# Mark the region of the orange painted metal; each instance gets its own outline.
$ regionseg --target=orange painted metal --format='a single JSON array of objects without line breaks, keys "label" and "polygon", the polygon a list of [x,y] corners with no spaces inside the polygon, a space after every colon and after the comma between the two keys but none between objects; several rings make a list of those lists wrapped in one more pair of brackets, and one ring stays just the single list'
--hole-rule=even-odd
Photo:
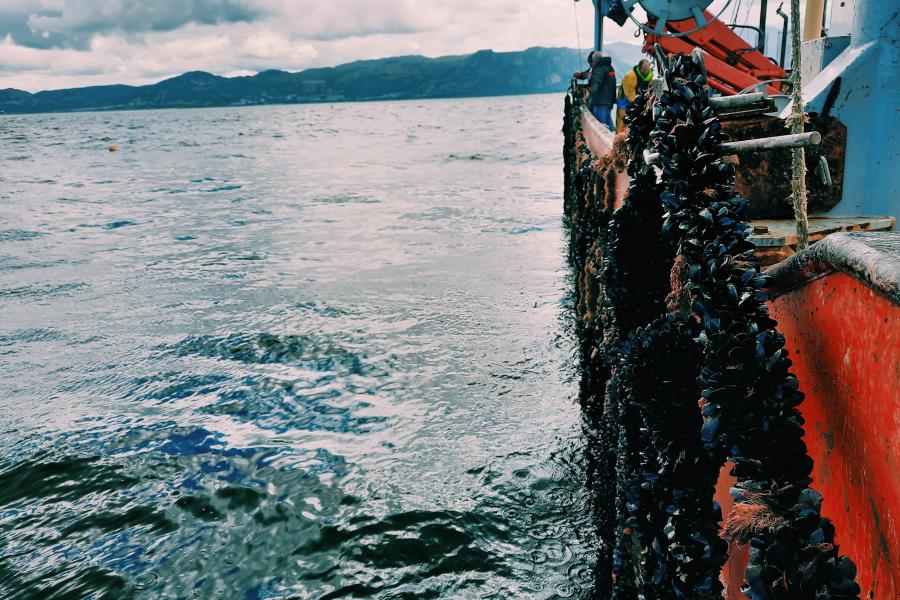
[{"label": "orange painted metal", "polygon": [[[707,69],[708,81],[711,86],[726,95],[733,95],[746,88],[759,83],[760,79],[752,76],[746,71],[732,66],[715,56],[709,55],[704,58],[704,63]],[[644,47],[645,52],[652,52],[653,43],[659,43],[665,52],[671,54],[676,54],[680,53],[689,54],[694,50],[695,45],[680,38],[664,38],[648,35],[645,40]],[[769,86],[772,93],[778,93],[773,86]]]},{"label": "orange painted metal", "polygon": [[[749,549],[730,543],[728,550],[728,559],[722,571],[722,579],[725,585],[724,600],[747,600],[746,596],[739,590],[744,580],[744,572],[749,562]],[[734,503],[729,493],[729,488],[735,483],[736,479],[730,475],[732,464],[726,463],[720,471],[719,478],[715,494],[715,500],[721,507],[723,516],[727,515]]]},{"label": "orange painted metal", "polygon": [[863,599],[894,600],[900,597],[900,490],[900,308],[848,274],[837,272],[777,298],[770,307],[793,352],[794,370],[807,397],[801,407],[806,423],[806,443],[815,462],[814,485],[825,497],[822,512],[834,521],[841,550],[851,556],[858,566]]},{"label": "orange painted metal", "polygon": [[[732,95],[763,80],[786,78],[785,70],[749,44],[722,22],[714,18],[711,13],[704,11],[704,15],[709,22],[708,26],[679,38],[666,37],[649,34],[645,36],[644,51],[652,55],[652,50],[655,43],[659,43],[665,52],[676,54],[680,52],[688,54],[696,47],[703,49],[707,54],[704,59],[710,86],[727,95]],[[681,21],[667,22],[666,29],[671,32],[687,32],[697,26],[693,18]],[[776,94],[781,93],[779,83],[766,86],[769,93]],[[651,28],[656,24],[652,19],[648,24]]]},{"label": "orange painted metal", "polygon": [[[800,408],[805,419],[806,443],[815,462],[813,487],[824,496],[822,513],[833,521],[841,553],[849,555],[857,565],[862,599],[897,600],[900,596],[900,416],[900,306],[840,270],[775,298],[769,308],[785,337],[805,399]],[[734,549],[722,576],[729,588],[728,600],[737,600],[747,550]],[[728,506],[727,490],[733,481],[724,470],[716,493],[725,511]]]},{"label": "orange painted metal", "polygon": [[[705,18],[710,22],[706,27],[688,35],[689,39],[696,45],[701,47],[712,55],[721,60],[729,60],[731,52],[737,54],[736,63],[743,70],[760,79],[780,78],[785,76],[785,70],[753,47],[724,23],[715,18],[711,13],[704,11]],[[697,26],[692,20],[671,21],[667,26],[673,32],[686,32]]]}]

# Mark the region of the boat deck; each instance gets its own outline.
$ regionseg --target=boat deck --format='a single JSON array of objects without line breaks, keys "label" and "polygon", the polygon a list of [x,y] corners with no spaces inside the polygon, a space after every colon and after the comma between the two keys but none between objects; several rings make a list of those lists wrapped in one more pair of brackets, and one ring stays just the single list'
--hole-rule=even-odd
[{"label": "boat deck", "polygon": [[[809,242],[817,241],[829,234],[844,231],[881,231],[891,229],[895,223],[895,218],[888,216],[832,217],[819,216],[809,216]],[[756,247],[771,247],[792,246],[797,244],[796,224],[792,219],[757,219],[750,222],[753,228],[753,234],[750,239]]]}]

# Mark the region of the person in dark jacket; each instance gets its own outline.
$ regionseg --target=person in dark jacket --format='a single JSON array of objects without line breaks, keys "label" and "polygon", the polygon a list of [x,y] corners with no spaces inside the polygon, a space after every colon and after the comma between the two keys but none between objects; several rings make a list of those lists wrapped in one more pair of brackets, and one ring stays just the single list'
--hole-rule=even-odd
[{"label": "person in dark jacket", "polygon": [[616,76],[610,57],[603,56],[599,50],[593,53],[592,67],[589,81],[590,97],[590,107],[592,114],[612,131],[614,127],[611,117],[612,106],[616,103]]},{"label": "person in dark jacket", "polygon": [[591,69],[593,65],[593,57],[596,51],[591,51],[587,56],[588,69],[581,71],[576,71],[573,76],[577,79],[589,79],[591,74]]},{"label": "person in dark jacket", "polygon": [[[592,72],[592,60],[595,52],[591,51],[587,56],[587,62],[588,68],[583,71],[576,71],[573,75],[574,79],[589,80]],[[589,103],[589,90],[586,85],[579,88],[585,103]]]}]

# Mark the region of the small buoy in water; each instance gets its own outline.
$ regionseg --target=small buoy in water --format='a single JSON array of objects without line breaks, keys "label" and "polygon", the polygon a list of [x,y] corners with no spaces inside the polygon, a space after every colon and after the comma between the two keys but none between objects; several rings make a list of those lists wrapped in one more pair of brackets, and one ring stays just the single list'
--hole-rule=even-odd
[{"label": "small buoy in water", "polygon": [[239,136],[243,136],[245,135],[244,132],[239,132],[238,134]]},{"label": "small buoy in water", "polygon": [[116,152],[119,150],[117,146],[115,145],[110,145],[108,149],[109,152]]}]

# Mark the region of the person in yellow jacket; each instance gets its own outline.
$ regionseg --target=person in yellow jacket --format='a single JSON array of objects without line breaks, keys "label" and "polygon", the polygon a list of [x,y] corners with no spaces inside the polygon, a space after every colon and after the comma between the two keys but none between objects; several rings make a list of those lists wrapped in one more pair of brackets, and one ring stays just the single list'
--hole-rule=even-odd
[{"label": "person in yellow jacket", "polygon": [[627,108],[633,103],[638,93],[643,91],[649,87],[654,75],[649,60],[643,59],[630,71],[625,75],[618,89],[617,110],[617,123],[616,132],[624,131],[625,127],[624,120]]}]

